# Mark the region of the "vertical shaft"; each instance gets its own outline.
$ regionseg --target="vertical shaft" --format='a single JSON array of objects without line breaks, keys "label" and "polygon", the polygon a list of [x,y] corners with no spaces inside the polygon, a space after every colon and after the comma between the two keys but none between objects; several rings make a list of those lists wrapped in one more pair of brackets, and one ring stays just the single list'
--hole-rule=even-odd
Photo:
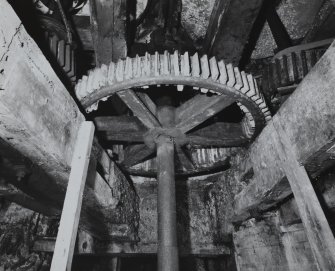
[{"label": "vertical shaft", "polygon": [[176,207],[175,184],[174,153],[174,144],[172,138],[161,136],[157,140],[157,153],[158,175],[158,196],[157,200],[158,216],[158,271],[179,271],[178,262],[177,231],[176,222]]}]

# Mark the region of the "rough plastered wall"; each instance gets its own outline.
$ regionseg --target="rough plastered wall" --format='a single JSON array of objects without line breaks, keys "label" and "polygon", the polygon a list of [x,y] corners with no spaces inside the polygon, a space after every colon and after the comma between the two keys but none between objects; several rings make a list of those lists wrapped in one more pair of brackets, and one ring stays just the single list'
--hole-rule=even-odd
[{"label": "rough plastered wall", "polygon": [[[292,218],[295,217],[291,201],[290,206],[286,206],[287,211],[282,209],[279,211],[266,213],[261,219],[257,220],[253,218],[246,221],[236,229],[233,235],[235,251],[235,257],[238,270],[242,271],[246,270],[250,271],[255,270],[287,271],[285,270],[304,271],[318,270],[317,266],[314,260],[306,234],[300,220],[293,221]],[[284,211],[286,218],[283,220]],[[288,210],[292,214],[287,214]],[[286,223],[295,223],[289,225]]]}]

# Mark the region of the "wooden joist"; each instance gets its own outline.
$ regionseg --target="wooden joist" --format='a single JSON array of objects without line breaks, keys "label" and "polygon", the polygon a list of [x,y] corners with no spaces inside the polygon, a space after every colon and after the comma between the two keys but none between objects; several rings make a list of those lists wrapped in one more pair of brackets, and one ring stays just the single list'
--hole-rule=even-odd
[{"label": "wooden joist", "polygon": [[[237,221],[250,217],[255,210],[259,211],[259,206],[271,208],[293,192],[299,208],[299,212],[304,225],[315,257],[321,270],[330,270],[334,269],[335,260],[334,255],[334,239],[330,231],[329,227],[304,167],[309,171],[309,162],[320,158],[321,153],[325,156],[330,158],[326,152],[335,142],[335,124],[334,120],[335,112],[334,104],[335,100],[334,86],[335,82],[335,47],[333,43],[311,72],[305,77],[296,90],[285,103],[249,149],[246,168],[253,168],[254,175],[247,186],[236,196],[234,202]],[[277,189],[282,181],[291,184],[284,189]],[[325,170],[329,163],[319,164],[320,169]],[[334,161],[330,164],[334,165]]]},{"label": "wooden joist", "polygon": [[[26,194],[34,198],[43,200],[54,208],[61,209],[67,185],[71,160],[79,126],[84,121],[84,117],[69,93],[59,79],[38,47],[25,30],[21,22],[7,1],[1,1],[0,6],[0,27],[1,31],[0,52],[0,129],[1,145],[6,144],[18,152],[18,157],[13,157],[10,152],[0,153],[14,165],[20,160],[29,171],[25,176],[25,182],[20,182],[18,177],[10,181]],[[92,168],[92,178],[85,190],[81,226],[97,236],[113,235],[113,227],[102,227],[102,222],[106,220],[110,212],[116,205],[108,178],[115,182],[125,178],[121,173],[114,175],[115,166],[100,146],[94,142],[92,158],[109,172],[103,176]]]},{"label": "wooden joist", "polygon": [[[333,88],[335,81],[335,48],[334,42],[309,74],[305,77],[296,90],[284,104],[272,120],[274,124],[281,123],[285,124],[283,128],[291,143],[292,149],[296,156],[299,163],[305,166],[308,173],[315,177],[314,165],[318,165],[318,169],[317,174],[335,164],[331,153],[326,151],[334,145],[335,139],[335,125],[334,121],[335,109],[333,105],[335,102],[335,95]],[[272,143],[272,139],[274,131],[272,126],[267,126],[251,146],[248,152],[248,157],[245,163],[245,171],[253,168],[254,175],[248,186],[245,187],[235,198],[236,215],[237,221],[249,216],[256,209],[262,206],[262,211],[272,207],[292,193],[285,179],[285,174],[279,162],[279,155],[276,148]]]},{"label": "wooden joist", "polygon": [[241,58],[245,46],[249,38],[254,22],[257,17],[264,0],[251,0],[247,1],[239,0],[230,0],[226,1],[216,0],[210,20],[205,40],[204,50],[210,54],[215,56],[219,59],[223,59],[228,62],[231,62],[237,65]]},{"label": "wooden joist", "polygon": [[303,165],[299,164],[296,155],[292,150],[291,143],[283,129],[283,123],[279,123],[271,123],[270,126],[274,131],[272,139],[275,146],[278,152],[280,160],[280,164],[288,180],[298,207],[299,214],[303,224],[315,259],[317,261],[318,265],[321,270],[335,270],[335,240],[328,222],[306,171]]}]

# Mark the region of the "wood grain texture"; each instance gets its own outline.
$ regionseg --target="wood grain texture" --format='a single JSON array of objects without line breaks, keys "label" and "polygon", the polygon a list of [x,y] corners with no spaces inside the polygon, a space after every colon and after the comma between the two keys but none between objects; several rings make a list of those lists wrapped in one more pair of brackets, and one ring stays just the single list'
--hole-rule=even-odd
[{"label": "wood grain texture", "polygon": [[73,253],[76,239],[82,204],[83,193],[86,181],[90,159],[95,128],[93,122],[83,122],[79,130],[76,144],[73,155],[70,174],[61,217],[53,256],[50,271],[62,271],[71,270]]}]

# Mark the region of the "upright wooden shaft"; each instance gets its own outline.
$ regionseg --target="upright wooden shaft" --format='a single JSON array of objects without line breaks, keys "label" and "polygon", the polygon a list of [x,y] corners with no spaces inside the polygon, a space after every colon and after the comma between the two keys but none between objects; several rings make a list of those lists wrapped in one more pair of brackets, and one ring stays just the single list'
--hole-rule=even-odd
[{"label": "upright wooden shaft", "polygon": [[164,136],[160,136],[157,140],[158,183],[158,196],[157,200],[158,210],[158,271],[179,271],[178,256],[177,238],[176,215],[175,178],[174,157],[174,144],[172,138]]}]

